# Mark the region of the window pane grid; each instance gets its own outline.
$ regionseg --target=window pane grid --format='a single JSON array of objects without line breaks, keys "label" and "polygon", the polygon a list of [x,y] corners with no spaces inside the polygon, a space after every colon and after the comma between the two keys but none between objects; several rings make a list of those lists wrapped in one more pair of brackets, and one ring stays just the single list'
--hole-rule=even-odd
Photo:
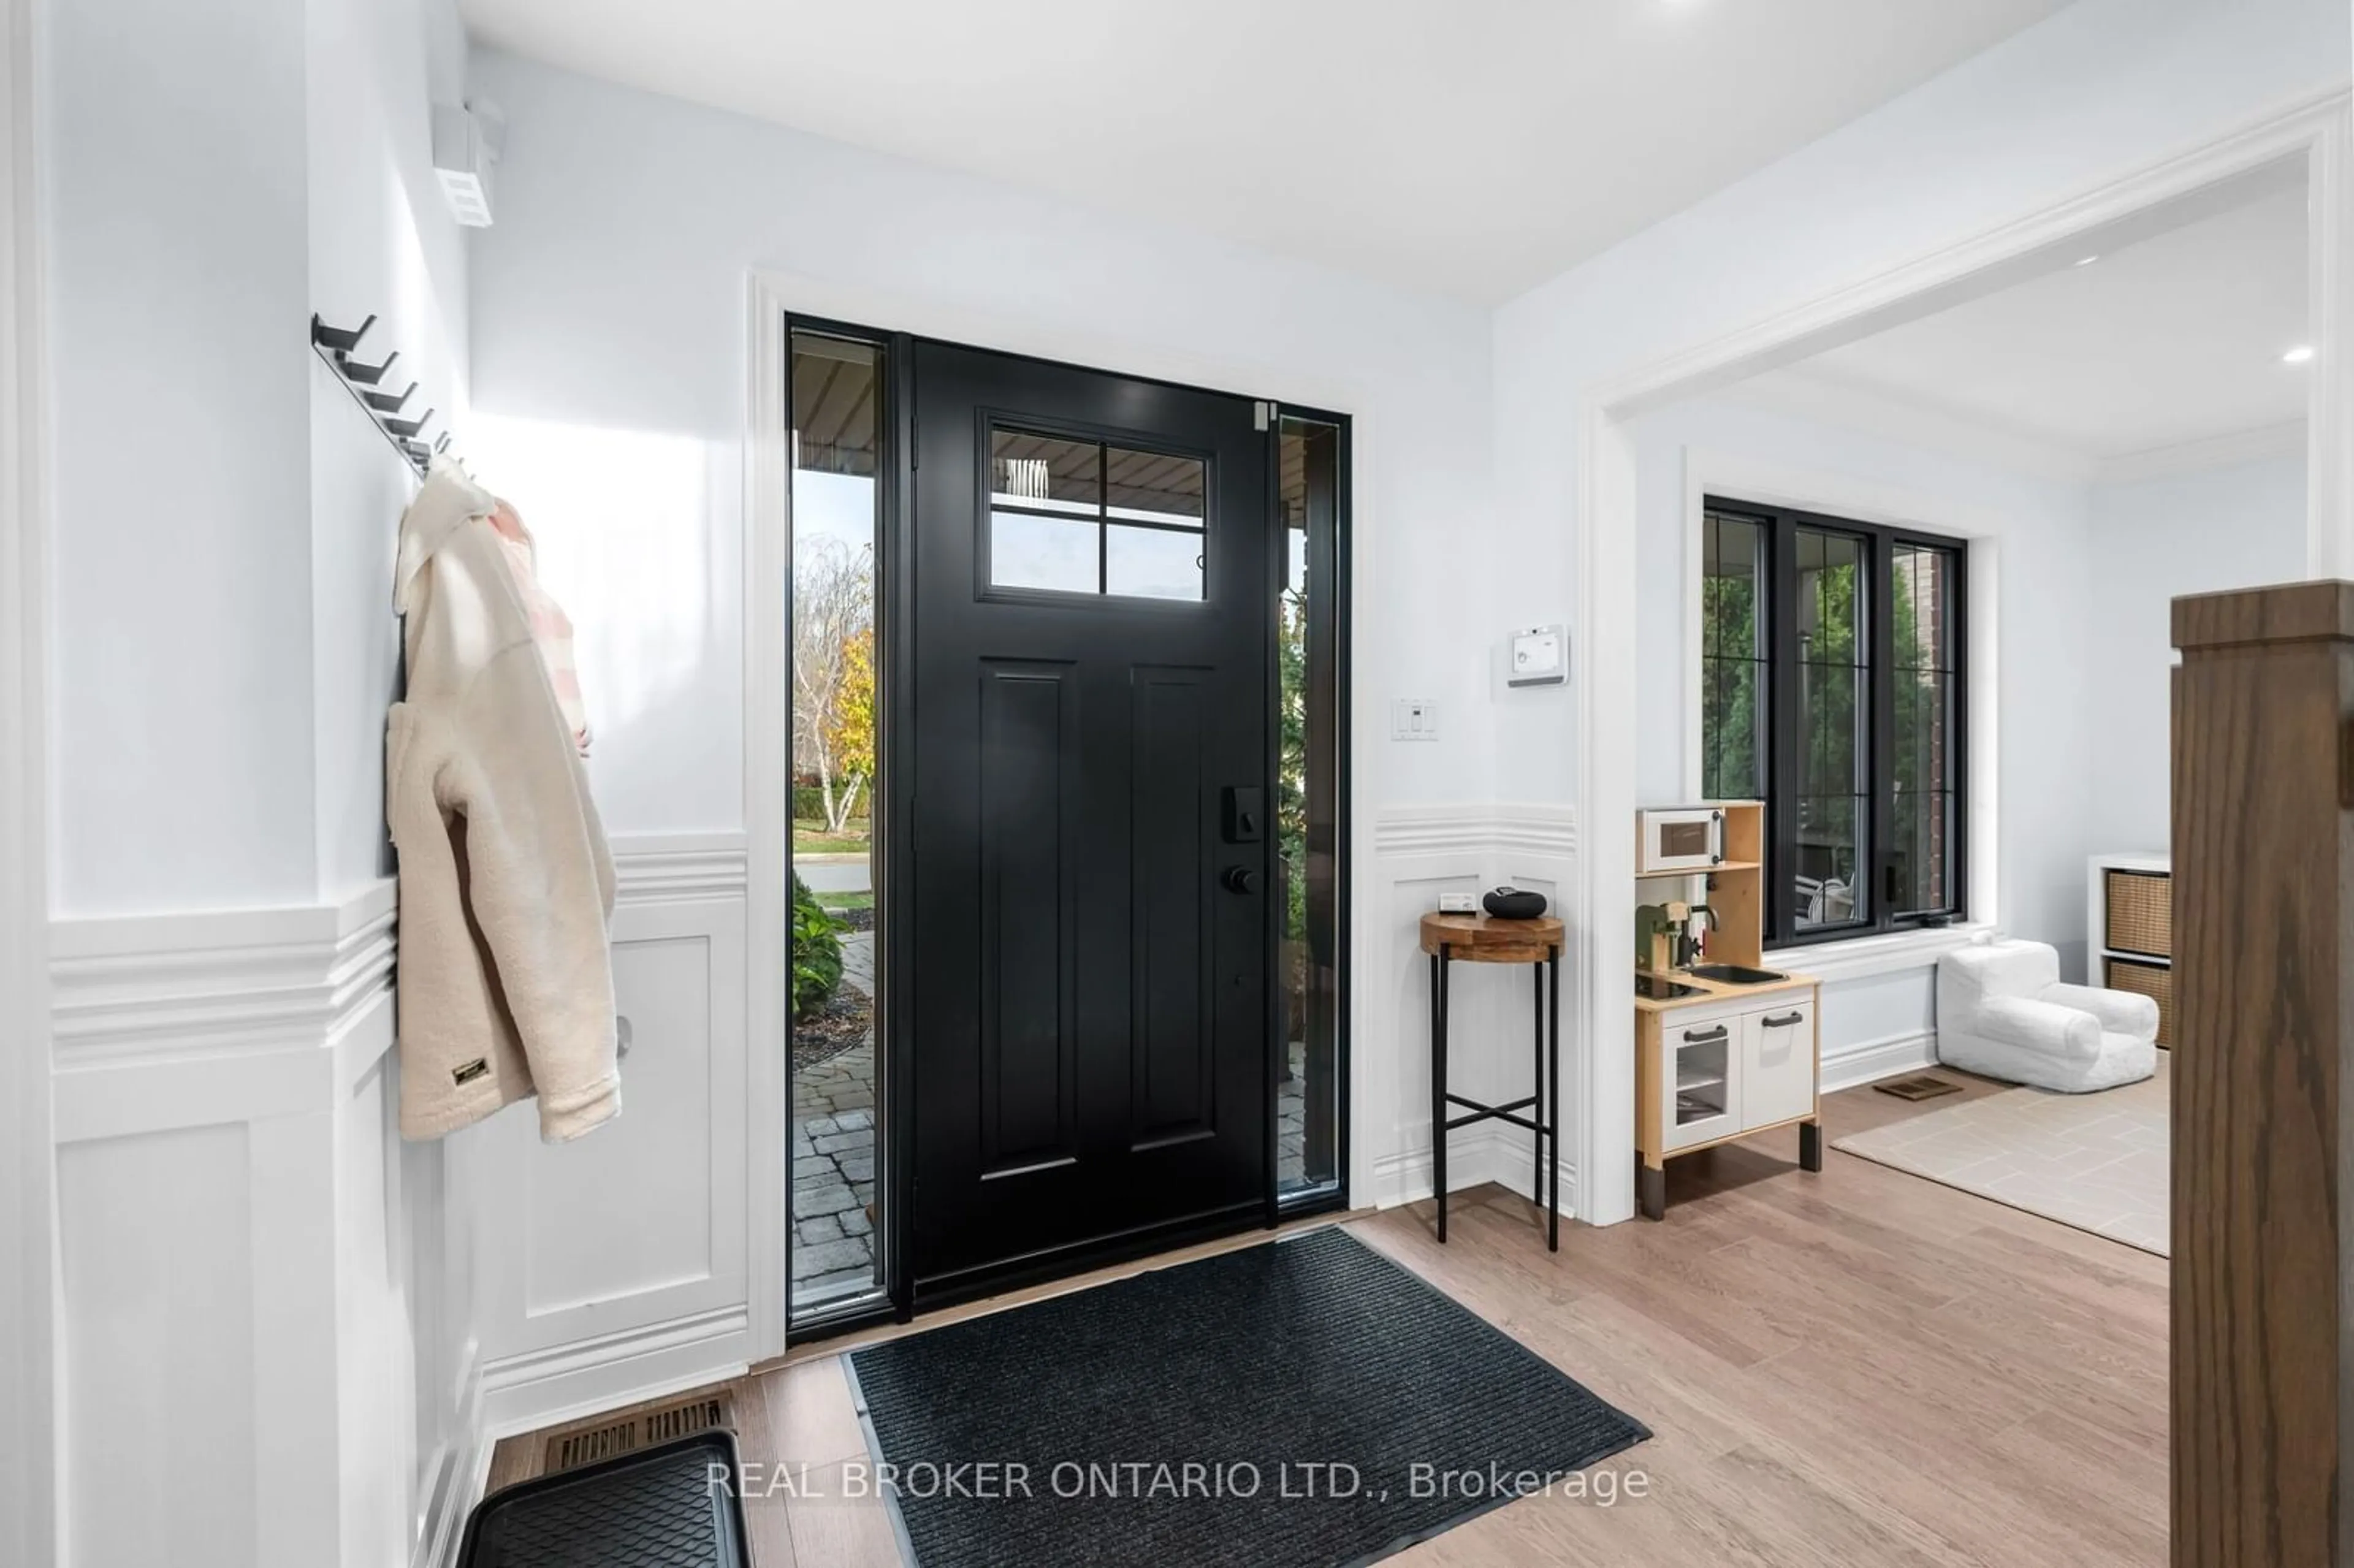
[{"label": "window pane grid", "polygon": [[1201,601],[1206,592],[1206,463],[1202,460],[1000,428],[991,430],[989,461],[989,583],[991,588],[1034,592]]},{"label": "window pane grid", "polygon": [[1702,786],[1710,798],[1765,797],[1770,805],[1768,937],[1789,941],[1875,930],[1962,909],[1966,813],[1962,598],[1965,548],[1886,528],[1711,497],[1702,518]]},{"label": "window pane grid", "polygon": [[1853,535],[1803,526],[1795,531],[1801,769],[1793,843],[1794,926],[1799,932],[1869,920],[1872,913],[1868,875],[1871,814],[1871,690],[1864,541]]},{"label": "window pane grid", "polygon": [[1762,799],[1767,794],[1769,656],[1765,607],[1766,561],[1764,526],[1755,520],[1711,513],[1703,519],[1703,733],[1702,754],[1703,790],[1712,799]]},{"label": "window pane grid", "polygon": [[1957,748],[1952,582],[1956,559],[1951,552],[1909,544],[1894,546],[1891,569],[1892,599],[1897,618],[1893,694],[1898,743],[1891,785],[1895,887],[1903,912],[1922,913],[1946,910],[1955,904],[1951,863],[1958,807],[1954,763]]}]

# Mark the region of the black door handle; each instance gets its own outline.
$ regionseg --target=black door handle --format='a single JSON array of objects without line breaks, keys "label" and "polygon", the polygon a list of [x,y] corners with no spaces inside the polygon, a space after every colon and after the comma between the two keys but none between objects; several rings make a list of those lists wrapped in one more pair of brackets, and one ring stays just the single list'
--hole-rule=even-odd
[{"label": "black door handle", "polygon": [[1227,890],[1237,895],[1249,895],[1257,892],[1258,874],[1246,866],[1235,865],[1227,867],[1223,874],[1221,880]]}]

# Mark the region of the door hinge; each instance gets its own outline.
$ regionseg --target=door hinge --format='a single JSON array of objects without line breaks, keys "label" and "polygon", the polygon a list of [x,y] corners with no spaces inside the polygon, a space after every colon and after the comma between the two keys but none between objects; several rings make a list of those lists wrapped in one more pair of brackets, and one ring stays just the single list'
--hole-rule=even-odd
[{"label": "door hinge", "polygon": [[1265,401],[1258,401],[1254,404],[1256,429],[1262,432],[1268,430],[1272,426],[1276,414],[1277,405]]}]

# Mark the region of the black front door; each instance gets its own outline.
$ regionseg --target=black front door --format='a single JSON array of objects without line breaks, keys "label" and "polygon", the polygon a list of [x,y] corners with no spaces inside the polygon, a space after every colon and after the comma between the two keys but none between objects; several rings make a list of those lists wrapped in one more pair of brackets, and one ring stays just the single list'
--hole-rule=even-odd
[{"label": "black front door", "polygon": [[913,753],[914,906],[901,959],[911,971],[915,1171],[910,1265],[919,1299],[1078,1261],[1095,1250],[1264,1213],[1270,1184],[1268,667],[1275,569],[1267,439],[1247,400],[927,342],[914,345]]}]

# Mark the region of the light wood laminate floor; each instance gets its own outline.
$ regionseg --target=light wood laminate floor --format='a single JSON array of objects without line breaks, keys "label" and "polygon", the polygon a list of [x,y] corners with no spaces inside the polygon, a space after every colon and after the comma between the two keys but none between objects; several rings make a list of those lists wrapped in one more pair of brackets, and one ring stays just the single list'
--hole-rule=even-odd
[{"label": "light wood laminate floor", "polygon": [[[1818,1177],[1797,1171],[1794,1131],[1671,1162],[1667,1219],[1602,1229],[1564,1225],[1559,1255],[1545,1254],[1529,1204],[1495,1188],[1457,1195],[1446,1247],[1430,1236],[1428,1203],[1350,1220],[1353,1234],[1430,1280],[1653,1428],[1654,1439],[1606,1463],[1626,1483],[1641,1471],[1648,1494],[1606,1506],[1561,1496],[1523,1499],[1428,1541],[1392,1561],[1409,1565],[1843,1565],[2003,1564],[2007,1568],[2154,1568],[2167,1560],[2167,1265],[2164,1259],[1832,1150]],[[899,1561],[882,1504],[839,1497],[842,1463],[866,1454],[834,1344],[738,1384],[739,1438],[746,1458],[806,1465],[811,1499],[758,1502],[749,1510],[760,1568],[841,1568]],[[1835,1137],[1946,1104],[1913,1107],[1865,1088],[1826,1099],[1827,1132]],[[499,1483],[532,1473],[537,1444],[519,1438],[501,1445],[493,1473]]]}]

